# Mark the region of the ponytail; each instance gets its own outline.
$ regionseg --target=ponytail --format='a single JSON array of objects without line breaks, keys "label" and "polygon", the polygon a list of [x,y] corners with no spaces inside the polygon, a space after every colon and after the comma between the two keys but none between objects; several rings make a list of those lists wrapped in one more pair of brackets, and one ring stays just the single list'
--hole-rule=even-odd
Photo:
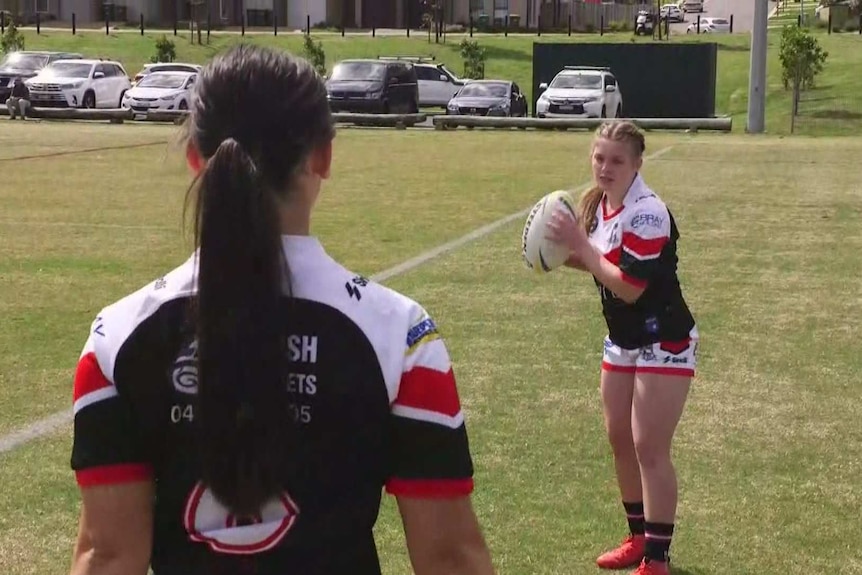
[{"label": "ponytail", "polygon": [[234,138],[223,140],[204,168],[198,182],[195,235],[199,247],[195,322],[198,345],[198,392],[195,419],[199,435],[198,452],[203,481],[221,503],[238,515],[255,515],[266,501],[280,492],[291,428],[285,388],[286,359],[281,346],[281,308],[283,279],[288,271],[282,248],[278,204],[275,192],[265,184],[251,157]]},{"label": "ponytail", "polygon": [[578,218],[584,227],[587,234],[589,234],[595,224],[597,210],[603,196],[603,191],[597,185],[587,190],[581,197],[577,209]]}]

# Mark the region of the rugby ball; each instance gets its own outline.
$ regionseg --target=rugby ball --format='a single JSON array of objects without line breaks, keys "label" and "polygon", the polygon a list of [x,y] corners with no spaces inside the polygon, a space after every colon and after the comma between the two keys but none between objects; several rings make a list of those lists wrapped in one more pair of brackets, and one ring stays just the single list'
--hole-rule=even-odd
[{"label": "rugby ball", "polygon": [[525,223],[522,235],[522,256],[527,267],[538,273],[547,273],[564,264],[570,254],[568,249],[545,238],[547,231],[547,225],[556,209],[562,207],[576,217],[575,203],[569,192],[562,190],[557,190],[546,195],[539,200],[530,211]]}]

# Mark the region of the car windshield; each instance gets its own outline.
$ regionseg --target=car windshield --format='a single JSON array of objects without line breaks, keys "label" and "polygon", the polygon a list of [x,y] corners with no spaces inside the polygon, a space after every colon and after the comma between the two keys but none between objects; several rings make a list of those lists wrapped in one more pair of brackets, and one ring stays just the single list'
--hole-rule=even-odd
[{"label": "car windshield", "polygon": [[508,87],[506,84],[498,83],[471,83],[463,87],[458,95],[465,97],[487,97],[502,98],[508,96]]},{"label": "car windshield", "polygon": [[549,87],[554,88],[573,89],[571,88],[584,89],[597,89],[601,88],[601,76],[597,74],[560,74],[552,82]]},{"label": "car windshield", "polygon": [[32,70],[37,70],[43,68],[47,63],[48,58],[45,56],[33,54],[22,54],[13,52],[7,55],[0,66],[5,67]]},{"label": "car windshield", "polygon": [[137,86],[142,87],[173,89],[178,89],[182,87],[187,77],[182,75],[154,73],[147,76],[138,83]]},{"label": "car windshield", "polygon": [[70,63],[61,63],[55,62],[47,67],[44,71],[48,74],[61,77],[78,78],[88,78],[92,67],[92,64]]},{"label": "car windshield", "polygon": [[385,76],[386,64],[374,62],[342,62],[335,66],[330,77],[331,80],[382,80]]}]

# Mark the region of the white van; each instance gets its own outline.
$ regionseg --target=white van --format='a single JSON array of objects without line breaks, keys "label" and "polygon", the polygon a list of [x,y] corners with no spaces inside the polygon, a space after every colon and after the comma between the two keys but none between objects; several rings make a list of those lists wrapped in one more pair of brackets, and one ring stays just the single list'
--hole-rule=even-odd
[{"label": "white van", "polygon": [[685,0],[682,5],[682,9],[684,13],[693,12],[704,12],[704,5],[702,0]]}]

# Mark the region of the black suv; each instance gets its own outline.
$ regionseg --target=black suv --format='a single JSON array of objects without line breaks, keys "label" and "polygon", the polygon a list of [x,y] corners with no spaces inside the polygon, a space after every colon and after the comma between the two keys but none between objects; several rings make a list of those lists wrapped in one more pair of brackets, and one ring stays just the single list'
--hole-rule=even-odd
[{"label": "black suv", "polygon": [[330,107],[333,112],[383,113],[401,114],[418,112],[419,102],[418,80],[412,63],[399,61],[386,61],[367,59],[353,59],[337,62],[326,81],[326,85]]},{"label": "black suv", "polygon": [[0,102],[4,102],[8,99],[14,85],[15,79],[20,77],[24,80],[34,77],[45,67],[56,60],[65,59],[82,59],[83,55],[76,53],[40,51],[16,51],[8,53],[0,64]]}]

